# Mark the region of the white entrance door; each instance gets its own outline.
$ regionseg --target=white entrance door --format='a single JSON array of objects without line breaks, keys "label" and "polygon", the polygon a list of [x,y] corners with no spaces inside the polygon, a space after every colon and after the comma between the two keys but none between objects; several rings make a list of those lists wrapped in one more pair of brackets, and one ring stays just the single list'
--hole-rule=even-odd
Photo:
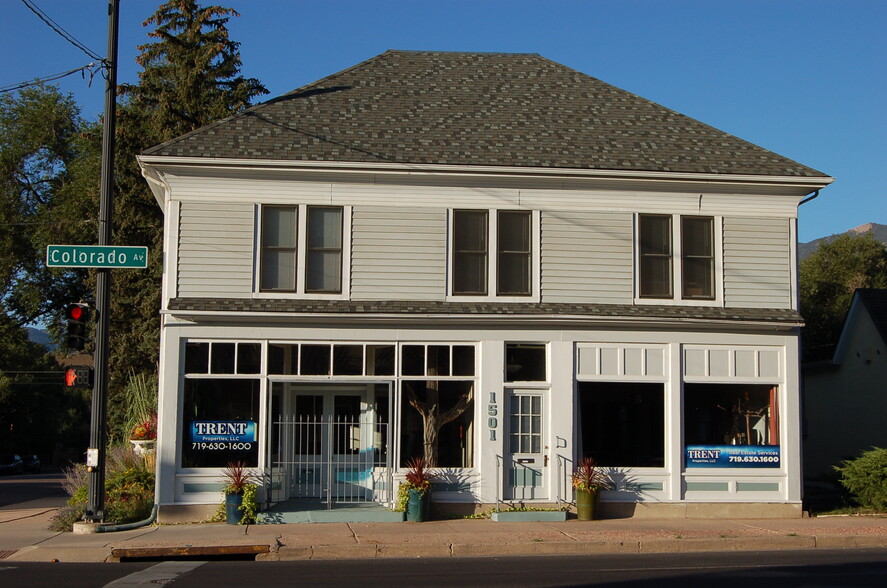
[{"label": "white entrance door", "polygon": [[548,468],[547,459],[543,450],[543,393],[537,390],[514,390],[507,391],[507,433],[506,446],[510,459],[506,459],[505,494],[506,498],[512,500],[538,499],[547,497],[545,479]]}]

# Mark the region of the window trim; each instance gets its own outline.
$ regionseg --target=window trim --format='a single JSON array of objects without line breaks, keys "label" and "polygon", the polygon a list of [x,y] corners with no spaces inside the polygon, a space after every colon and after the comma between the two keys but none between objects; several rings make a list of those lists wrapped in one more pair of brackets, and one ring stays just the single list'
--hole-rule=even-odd
[{"label": "window trim", "polygon": [[[255,236],[254,247],[253,298],[298,298],[346,300],[350,298],[351,244],[352,207],[318,203],[283,204],[279,203],[265,203],[257,205],[256,210]],[[341,285],[339,292],[329,292],[307,291],[307,257],[309,252],[307,231],[308,209],[315,208],[337,208],[342,210],[341,269]],[[263,244],[263,211],[265,207],[295,208],[297,217],[296,254],[296,290],[265,290],[261,286]]]},{"label": "window trim", "polygon": [[[529,210],[521,208],[478,208],[461,207],[448,209],[447,266],[447,286],[446,301],[463,302],[479,302],[484,301],[507,302],[521,302],[528,303],[541,301],[541,235],[540,214],[538,210]],[[487,211],[487,295],[471,294],[454,294],[453,269],[455,261],[454,237],[455,212],[462,211]],[[498,271],[499,255],[498,222],[499,212],[530,212],[531,251],[530,256],[530,295],[498,295]]]},{"label": "window trim", "polygon": [[[723,279],[723,242],[722,237],[723,217],[709,214],[666,214],[655,212],[648,213],[635,213],[634,218],[634,235],[633,239],[634,253],[634,303],[638,305],[716,306],[721,308],[724,304]],[[642,297],[640,292],[641,282],[640,220],[641,216],[650,216],[671,217],[671,271],[672,293],[668,298]],[[713,298],[683,298],[683,257],[682,248],[683,218],[710,218],[712,222],[713,260]]]}]

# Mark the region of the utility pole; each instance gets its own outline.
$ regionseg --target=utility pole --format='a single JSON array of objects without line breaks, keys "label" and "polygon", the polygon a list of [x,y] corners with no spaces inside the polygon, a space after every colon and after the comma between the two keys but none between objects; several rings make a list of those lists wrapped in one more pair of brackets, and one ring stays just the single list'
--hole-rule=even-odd
[{"label": "utility pole", "polygon": [[[104,498],[106,451],[106,415],[107,409],[110,288],[111,273],[110,268],[99,268],[97,272],[96,295],[96,306],[97,314],[94,361],[95,373],[92,401],[90,447],[87,459],[88,481],[88,502],[86,516],[87,522],[102,522],[104,518]],[[112,235],[112,199],[113,195],[117,80],[117,55],[119,20],[119,0],[108,0],[108,38],[107,55],[104,61],[106,80],[102,148],[98,245],[111,245]]]}]

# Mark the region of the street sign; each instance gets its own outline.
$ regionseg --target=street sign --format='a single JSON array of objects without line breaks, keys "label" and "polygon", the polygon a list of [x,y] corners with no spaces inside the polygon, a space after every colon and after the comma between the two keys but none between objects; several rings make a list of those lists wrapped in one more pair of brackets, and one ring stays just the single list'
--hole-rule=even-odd
[{"label": "street sign", "polygon": [[46,267],[116,268],[147,268],[147,247],[143,246],[78,245],[47,245]]}]

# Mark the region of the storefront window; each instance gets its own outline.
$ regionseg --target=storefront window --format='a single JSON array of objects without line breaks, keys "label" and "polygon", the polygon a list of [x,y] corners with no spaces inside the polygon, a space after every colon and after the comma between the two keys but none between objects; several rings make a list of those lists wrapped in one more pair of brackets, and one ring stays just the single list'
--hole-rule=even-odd
[{"label": "storefront window", "polygon": [[240,461],[251,467],[258,466],[259,380],[253,379],[186,379],[184,385],[184,398],[181,451],[182,467],[225,467],[228,463]]},{"label": "storefront window", "polygon": [[429,381],[406,381],[402,382],[401,465],[405,466],[409,460],[415,457],[424,457],[429,467],[473,467],[473,382],[445,380]]},{"label": "storefront window", "polygon": [[663,384],[643,383],[579,382],[579,404],[578,433],[581,443],[581,456],[594,458],[599,465],[605,467],[664,467],[664,388]]},{"label": "storefront window", "polygon": [[474,380],[464,380],[464,376],[474,376],[475,364],[474,347],[465,345],[403,345],[402,350],[401,373],[408,378],[403,381],[401,387],[401,466],[414,457],[423,457],[429,467],[473,467]]},{"label": "storefront window", "polygon": [[777,396],[777,388],[766,385],[686,384],[684,388],[684,431],[687,467],[778,467],[780,463]]}]

